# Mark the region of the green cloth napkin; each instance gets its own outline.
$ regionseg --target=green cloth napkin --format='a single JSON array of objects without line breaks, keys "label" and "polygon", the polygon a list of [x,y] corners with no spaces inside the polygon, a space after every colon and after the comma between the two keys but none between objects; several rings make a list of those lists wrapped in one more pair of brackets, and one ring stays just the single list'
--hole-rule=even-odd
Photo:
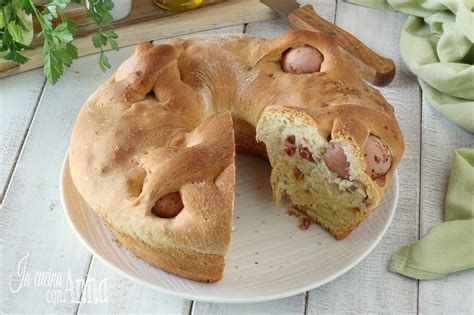
[{"label": "green cloth napkin", "polygon": [[432,227],[422,239],[400,249],[392,258],[389,265],[389,270],[413,278],[426,280],[439,278],[453,272],[474,268],[474,149],[456,149],[446,198],[445,211],[445,222]]},{"label": "green cloth napkin", "polygon": [[474,134],[474,13],[474,0],[346,0],[352,3],[379,9],[396,10],[410,15],[407,20],[402,30],[400,42],[400,49],[402,57],[412,72],[417,76],[425,97],[432,106],[440,112],[449,120]]},{"label": "green cloth napkin", "polygon": [[[430,104],[444,115],[449,120],[472,133],[474,130],[474,0],[345,0],[352,3],[379,9],[400,11],[410,15],[401,31],[400,48],[402,57],[412,72],[417,76],[424,95]],[[413,278],[426,280],[439,278],[453,272],[474,268],[474,149],[456,149],[445,205],[445,222],[431,228],[423,238],[397,251],[390,261],[389,270]]]},{"label": "green cloth napkin", "polygon": [[[410,69],[417,77],[424,94],[429,103],[451,121],[474,134],[474,0],[346,0],[347,2],[379,9],[400,11],[410,15],[402,29],[400,47],[402,57]],[[445,222],[435,226],[420,240],[402,248],[392,257],[388,270],[418,279],[436,279],[453,272],[474,268],[474,149],[456,149],[445,205]]]}]

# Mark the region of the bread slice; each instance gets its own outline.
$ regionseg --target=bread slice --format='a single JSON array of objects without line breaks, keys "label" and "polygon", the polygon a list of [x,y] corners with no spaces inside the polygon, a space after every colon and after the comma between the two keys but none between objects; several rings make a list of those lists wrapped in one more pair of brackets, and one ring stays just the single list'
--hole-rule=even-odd
[{"label": "bread slice", "polygon": [[[315,221],[330,232],[338,239],[344,238],[354,230],[374,208],[371,204],[377,204],[373,194],[364,182],[368,180],[367,175],[362,171],[363,167],[357,153],[353,149],[349,139],[339,135],[334,139],[325,132],[310,115],[300,110],[281,107],[270,107],[264,113],[257,126],[257,139],[265,143],[269,160],[272,167],[271,179],[274,201],[279,202],[285,195],[294,207],[307,214]],[[323,158],[323,154],[335,140],[341,144],[349,162],[349,179],[342,179],[329,170]],[[285,147],[289,143],[293,144],[293,150],[288,151]]]}]

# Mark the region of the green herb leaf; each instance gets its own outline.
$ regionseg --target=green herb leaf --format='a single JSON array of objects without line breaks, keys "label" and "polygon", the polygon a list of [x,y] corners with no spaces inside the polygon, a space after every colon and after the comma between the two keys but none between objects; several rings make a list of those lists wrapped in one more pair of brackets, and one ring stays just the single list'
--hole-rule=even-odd
[{"label": "green herb leaf", "polygon": [[54,0],[50,3],[52,4],[58,8],[62,9],[61,10],[65,8],[70,2],[69,0]]},{"label": "green herb leaf", "polygon": [[[99,64],[100,68],[105,71],[111,67],[106,56],[103,53],[103,48],[110,44],[111,49],[118,50],[118,44],[116,40],[118,37],[114,30],[112,21],[113,21],[110,11],[113,9],[114,5],[112,0],[85,0],[89,2],[89,7],[87,14],[99,27],[97,34],[92,37],[92,42],[95,48],[100,49]],[[109,28],[109,30],[105,30],[105,26]]]},{"label": "green herb leaf", "polygon": [[27,14],[32,14],[34,10],[33,9],[33,4],[28,0],[20,0],[20,6],[21,10],[22,10]]},{"label": "green herb leaf", "polygon": [[109,42],[112,49],[118,51],[119,49],[118,45],[115,39],[116,38],[109,37]]},{"label": "green herb leaf", "polygon": [[[54,85],[63,73],[65,68],[71,66],[73,60],[78,59],[78,50],[72,43],[74,35],[78,28],[75,23],[64,18],[64,10],[71,0],[54,0],[41,7],[35,5],[34,0],[0,0],[0,57],[23,64],[29,60],[22,52],[32,48],[28,45],[31,41],[32,31],[31,14],[35,15],[42,30],[36,36],[44,39],[43,50],[44,71],[46,78]],[[92,37],[92,44],[100,51],[99,62],[100,67],[104,72],[111,67],[107,57],[103,53],[105,47],[110,44],[111,49],[119,50],[116,40],[118,37],[113,28],[112,18],[110,11],[113,7],[113,0],[85,0],[90,3],[86,13],[98,26],[98,33]],[[53,19],[60,19],[59,23],[53,23]]]},{"label": "green herb leaf", "polygon": [[64,21],[55,28],[53,29],[51,34],[52,38],[58,42],[59,43],[68,43],[72,41],[73,39],[73,35],[70,30],[66,21]]},{"label": "green herb leaf", "polygon": [[62,64],[58,59],[56,54],[57,54],[54,50],[50,49],[48,42],[45,42],[44,45],[43,50],[44,72],[47,78],[52,84],[56,83],[63,72],[63,68]]},{"label": "green herb leaf", "polygon": [[30,59],[20,54],[16,51],[14,50],[9,51],[4,57],[6,60],[10,60],[23,64],[25,63]]},{"label": "green herb leaf", "polygon": [[99,58],[99,64],[101,69],[105,72],[106,70],[111,68],[111,66],[108,61],[108,58],[103,54],[101,54]]},{"label": "green herb leaf", "polygon": [[46,78],[54,85],[63,73],[65,68],[71,66],[73,60],[78,58],[77,48],[72,44],[74,33],[78,26],[67,20],[63,20],[58,25],[54,26],[52,22],[53,17],[59,16],[63,17],[65,15],[60,11],[68,4],[70,0],[55,0],[48,4],[40,13],[35,6],[33,9],[43,30],[38,35],[44,39],[43,53],[44,71]]}]

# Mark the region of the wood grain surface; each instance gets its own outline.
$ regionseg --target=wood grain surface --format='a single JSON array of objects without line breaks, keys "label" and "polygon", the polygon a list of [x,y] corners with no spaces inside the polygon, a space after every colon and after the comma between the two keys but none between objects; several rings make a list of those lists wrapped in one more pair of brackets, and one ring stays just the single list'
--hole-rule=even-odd
[{"label": "wood grain surface", "polygon": [[[153,1],[147,0],[134,0],[132,3],[131,11],[129,15],[120,20],[114,21],[114,28],[118,29],[124,26],[134,25],[169,16],[179,14],[178,12],[165,10],[156,6]],[[88,17],[85,6],[77,3],[71,3],[65,8],[64,13],[66,18],[74,22],[79,27],[75,34],[75,38],[86,36],[97,31],[98,27],[91,18]],[[204,0],[201,5],[202,7],[225,1],[223,0]],[[31,44],[32,47],[36,47],[42,44],[44,40],[36,36]],[[33,21],[33,27],[36,33],[42,30],[37,19],[34,16]],[[53,25],[59,24],[60,19],[53,19]]]},{"label": "wood grain surface", "polygon": [[3,200],[4,194],[8,184],[25,139],[26,134],[39,101],[45,82],[42,72],[42,70],[36,70],[26,74],[22,74],[2,80],[0,84],[0,182],[0,200]]},{"label": "wood grain surface", "polygon": [[[136,44],[143,41],[149,41],[153,39],[159,39],[221,27],[236,25],[240,24],[271,19],[277,15],[274,12],[258,0],[227,0],[225,2],[181,13],[176,15],[166,16],[156,20],[152,19],[141,23],[138,29],[135,24],[125,25],[115,30],[120,39],[117,40],[119,47],[124,47]],[[36,48],[22,52],[24,56],[30,59],[27,63],[21,65],[15,64],[10,61],[0,60],[0,78],[37,68],[43,66],[42,47]],[[97,53],[97,49],[93,46],[90,36],[83,36],[75,39],[73,43],[78,49],[78,55],[81,56]],[[103,49],[108,50],[112,48],[108,46]]]},{"label": "wood grain surface", "polygon": [[[443,221],[445,196],[454,154],[455,148],[467,147],[474,148],[474,136],[444,119],[442,115],[434,109],[423,98],[422,113],[422,122],[421,167],[423,171],[421,177],[420,226],[420,236],[425,235],[431,227]],[[435,281],[420,281],[419,288],[420,312],[427,314],[437,313],[454,314],[474,314],[474,269],[457,273]]]},{"label": "wood grain surface", "polygon": [[[474,145],[473,135],[451,124],[424,102],[416,80],[406,67],[400,57],[398,44],[400,31],[406,17],[402,14],[369,9],[331,0],[301,2],[314,5],[319,15],[350,31],[376,52],[395,61],[397,72],[393,82],[380,90],[394,107],[405,138],[406,151],[398,170],[400,178],[400,196],[398,209],[391,227],[377,248],[355,268],[336,280],[318,289],[283,300],[252,304],[222,304],[196,303],[162,294],[132,282],[115,273],[92,257],[76,239],[66,222],[59,201],[59,173],[63,157],[68,145],[70,133],[78,111],[91,92],[110,75],[111,71],[104,74],[98,68],[96,55],[81,58],[68,70],[57,86],[45,85],[40,70],[0,80],[1,185],[6,188],[0,213],[0,313],[17,312],[107,313],[118,312],[184,314],[233,314],[240,313],[265,314],[397,313],[404,314],[473,314],[474,271],[458,273],[439,280],[421,282],[388,272],[387,263],[390,257],[399,247],[417,239],[432,226],[442,221],[446,188],[454,148]],[[30,272],[48,270],[70,272],[74,278],[87,279],[87,286],[94,280],[108,279],[108,303],[46,303],[44,288],[26,287],[14,295],[8,287],[9,276],[15,273],[19,260],[29,253],[27,268]],[[289,28],[282,18],[219,30],[214,32],[244,32],[258,36],[274,37]],[[107,52],[115,69],[131,52],[130,47],[117,52]],[[166,28],[165,35],[174,35],[173,31]]]}]

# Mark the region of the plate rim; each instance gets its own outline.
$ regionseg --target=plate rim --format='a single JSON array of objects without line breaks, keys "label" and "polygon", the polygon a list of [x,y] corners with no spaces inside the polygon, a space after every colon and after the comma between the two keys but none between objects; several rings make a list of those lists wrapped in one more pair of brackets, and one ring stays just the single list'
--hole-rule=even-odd
[{"label": "plate rim", "polygon": [[336,272],[332,275],[312,284],[296,289],[279,293],[266,295],[253,298],[221,298],[201,296],[176,291],[154,285],[126,272],[109,261],[101,255],[91,246],[87,242],[82,236],[71,219],[65,198],[64,189],[64,174],[69,155],[69,147],[65,154],[62,165],[61,170],[59,188],[60,186],[60,199],[67,221],[82,245],[95,257],[96,257],[109,268],[121,275],[135,282],[165,294],[184,299],[202,302],[219,303],[229,304],[230,303],[253,303],[277,300],[289,297],[315,289],[335,280],[356,266],[371,253],[380,242],[385,235],[392,222],[398,205],[399,195],[399,185],[398,170],[396,170],[393,179],[392,185],[395,185],[394,197],[395,201],[390,212],[388,220],[379,236],[375,240],[366,250],[349,265]]}]

